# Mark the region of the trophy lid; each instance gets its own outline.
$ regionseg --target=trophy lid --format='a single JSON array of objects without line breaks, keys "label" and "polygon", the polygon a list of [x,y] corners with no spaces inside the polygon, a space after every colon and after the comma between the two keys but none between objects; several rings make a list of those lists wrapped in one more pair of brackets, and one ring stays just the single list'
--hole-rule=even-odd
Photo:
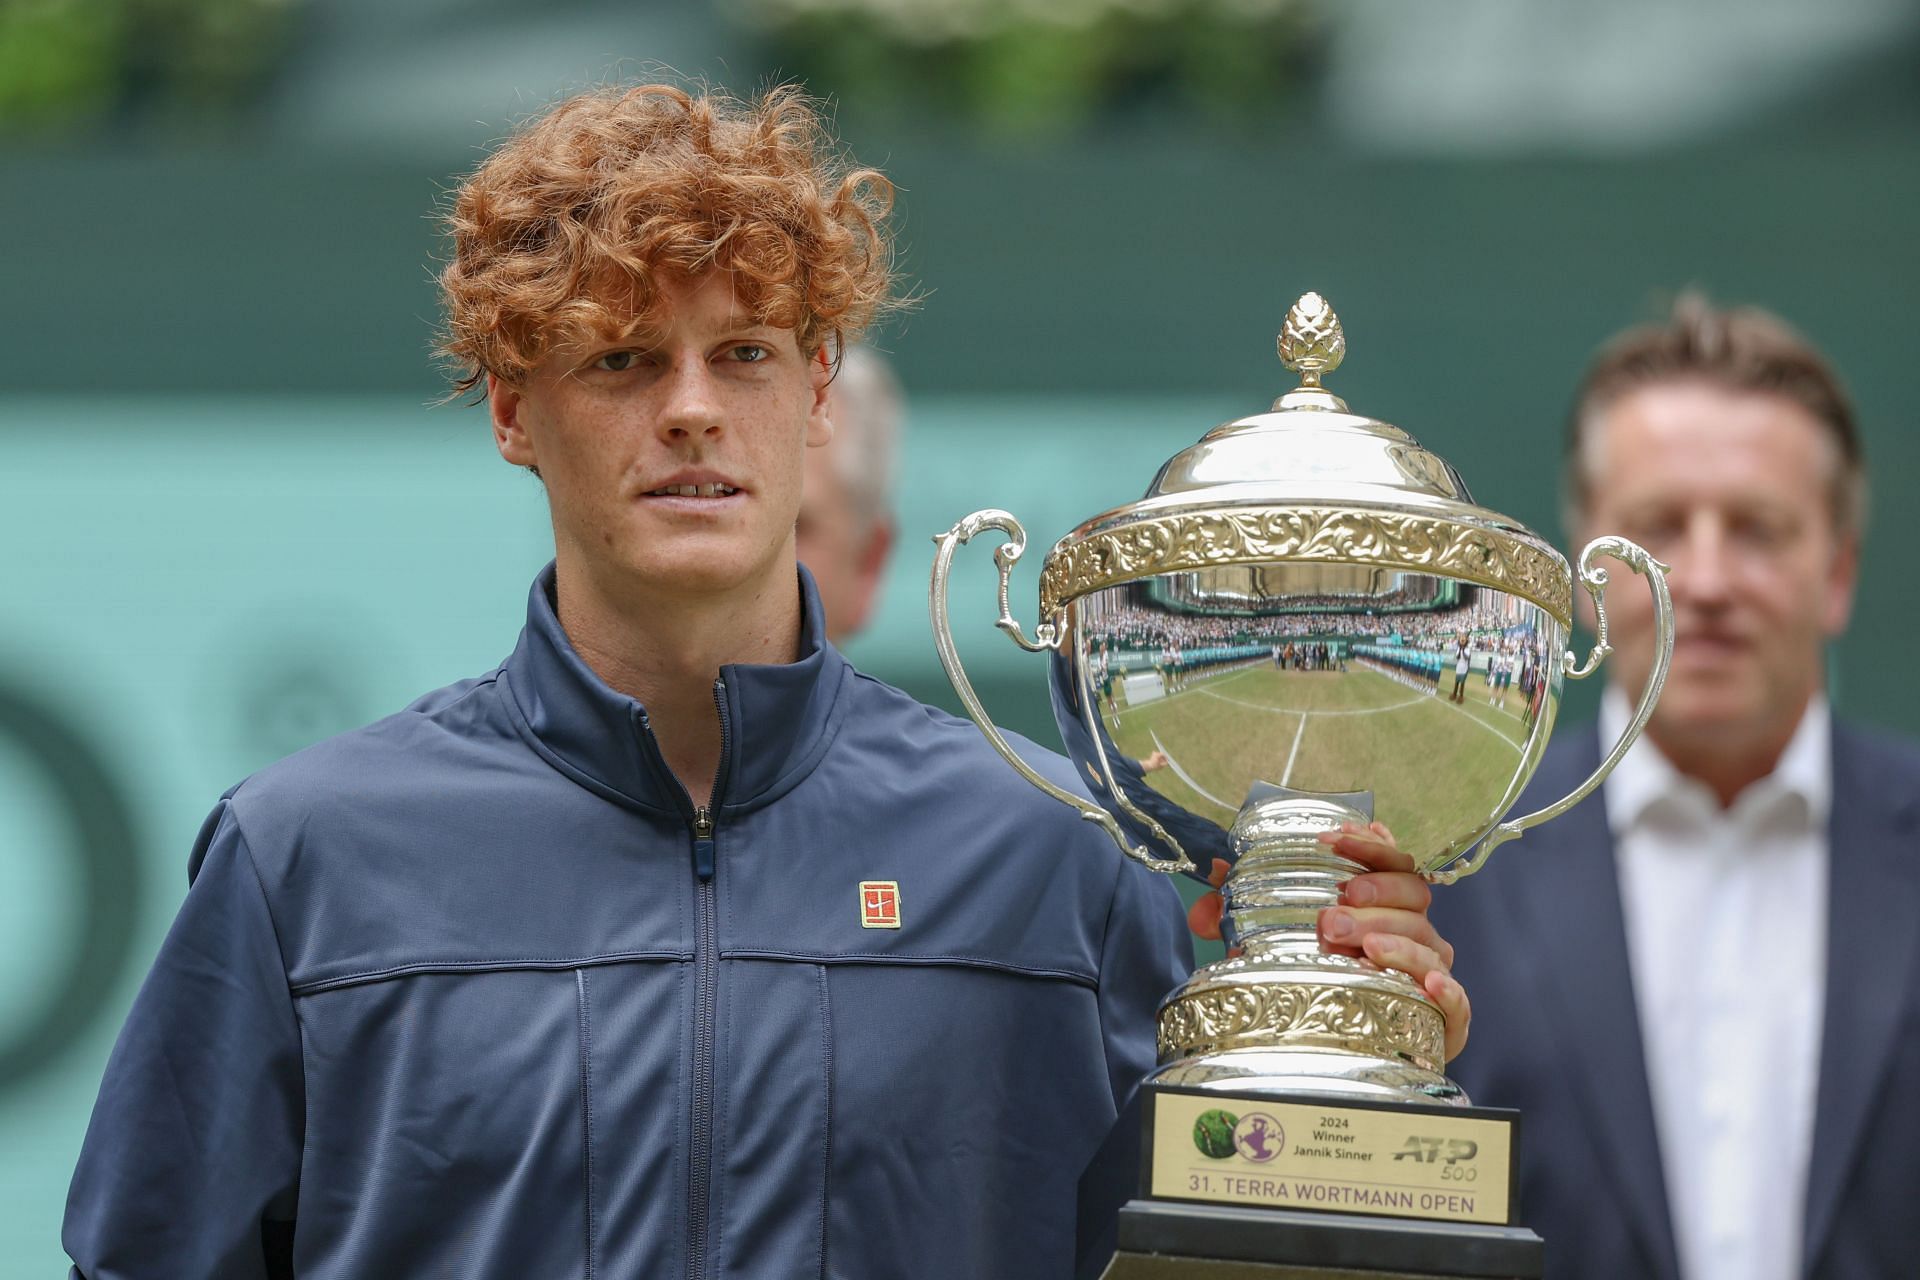
[{"label": "trophy lid", "polygon": [[1512,592],[1540,605],[1565,624],[1572,619],[1572,579],[1567,561],[1555,548],[1515,521],[1475,504],[1456,469],[1397,426],[1355,414],[1321,382],[1345,359],[1346,341],[1340,321],[1324,298],[1310,291],[1290,309],[1276,345],[1282,364],[1300,376],[1300,385],[1277,399],[1270,410],[1220,425],[1163,465],[1141,501],[1093,517],[1060,540],[1048,557],[1040,586],[1045,614],[1089,591],[1153,574],[1224,564],[1309,560],[1359,563],[1444,575]]},{"label": "trophy lid", "polygon": [[1269,412],[1241,418],[1212,429],[1197,443],[1168,460],[1147,490],[1147,498],[1206,490],[1219,485],[1256,483],[1283,486],[1287,492],[1324,500],[1338,493],[1353,498],[1378,501],[1390,494],[1471,506],[1472,498],[1456,470],[1399,427],[1352,413],[1344,401],[1323,387],[1321,378],[1341,365],[1346,353],[1345,335],[1338,317],[1322,295],[1310,291],[1291,307],[1275,345],[1283,365],[1301,377],[1299,387],[1277,398]]}]

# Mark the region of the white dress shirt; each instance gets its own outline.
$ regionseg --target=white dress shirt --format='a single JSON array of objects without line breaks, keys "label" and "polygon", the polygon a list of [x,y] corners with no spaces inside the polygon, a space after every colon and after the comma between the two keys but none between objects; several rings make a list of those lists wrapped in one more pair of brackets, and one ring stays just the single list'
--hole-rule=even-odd
[{"label": "white dress shirt", "polygon": [[[1606,782],[1602,793],[1615,843],[1628,947],[1669,1206],[1683,1280],[1795,1280],[1799,1275],[1824,996],[1828,883],[1827,817],[1831,802],[1831,730],[1827,703],[1816,695],[1772,774],[1746,788],[1725,811],[1705,785],[1681,775],[1644,736]],[[1599,716],[1603,742],[1614,742],[1631,717],[1624,695],[1609,689]]]}]

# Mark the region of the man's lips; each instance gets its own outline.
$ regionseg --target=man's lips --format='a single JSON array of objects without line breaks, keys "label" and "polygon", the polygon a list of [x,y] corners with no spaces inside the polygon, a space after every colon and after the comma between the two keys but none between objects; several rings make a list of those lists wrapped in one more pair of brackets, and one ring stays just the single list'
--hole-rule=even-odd
[{"label": "man's lips", "polygon": [[692,508],[709,505],[717,506],[730,505],[739,499],[744,491],[733,477],[715,470],[703,468],[685,468],[680,471],[648,479],[639,496],[648,501]]},{"label": "man's lips", "polygon": [[1723,632],[1681,632],[1675,638],[1675,659],[1712,662],[1744,655],[1751,649],[1751,642],[1742,636]]},{"label": "man's lips", "polygon": [[707,499],[731,497],[740,492],[737,487],[721,482],[685,483],[663,485],[647,492],[643,496],[656,498],[663,497],[674,497],[696,499]]},{"label": "man's lips", "polygon": [[679,492],[649,492],[640,496],[638,504],[657,516],[670,519],[704,522],[726,518],[743,507],[750,499],[745,491],[733,490],[706,496],[700,494],[686,495]]}]

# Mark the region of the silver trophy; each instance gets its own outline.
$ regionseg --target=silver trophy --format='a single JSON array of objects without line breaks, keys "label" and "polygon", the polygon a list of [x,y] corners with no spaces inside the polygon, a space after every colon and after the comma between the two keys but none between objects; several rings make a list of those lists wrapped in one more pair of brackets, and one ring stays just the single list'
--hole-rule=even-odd
[{"label": "silver trophy", "polygon": [[[1444,1021],[1436,1005],[1405,975],[1321,949],[1315,920],[1359,868],[1317,838],[1347,821],[1383,820],[1429,881],[1448,884],[1477,870],[1494,848],[1567,809],[1600,785],[1647,723],[1669,667],[1673,619],[1663,566],[1625,539],[1600,537],[1582,551],[1577,580],[1595,601],[1597,643],[1583,664],[1569,651],[1576,577],[1565,557],[1526,527],[1474,503],[1455,469],[1399,428],[1354,414],[1320,382],[1344,356],[1342,327],[1324,300],[1310,292],[1288,313],[1278,352],[1301,382],[1265,412],[1220,426],[1163,465],[1143,499],[1087,520],[1052,547],[1041,570],[1040,621],[1030,639],[1009,608],[1009,576],[1026,547],[1023,526],[1004,510],[979,510],[939,537],[929,599],[938,654],[964,705],[995,748],[1027,780],[1103,828],[1127,855],[1161,872],[1206,871],[1216,857],[1234,862],[1223,891],[1235,955],[1202,968],[1161,1006],[1154,1087],[1250,1096],[1300,1095],[1464,1107],[1468,1099],[1444,1074]],[[1660,651],[1629,728],[1587,780],[1558,803],[1502,822],[1539,762],[1556,717],[1564,679],[1589,676],[1608,652],[1603,556],[1644,575],[1657,603]],[[999,531],[999,627],[1023,649],[1048,654],[1052,706],[1067,752],[1094,802],[1042,778],[1011,749],[982,706],[958,658],[949,627],[948,582],[955,551],[984,530]]]}]

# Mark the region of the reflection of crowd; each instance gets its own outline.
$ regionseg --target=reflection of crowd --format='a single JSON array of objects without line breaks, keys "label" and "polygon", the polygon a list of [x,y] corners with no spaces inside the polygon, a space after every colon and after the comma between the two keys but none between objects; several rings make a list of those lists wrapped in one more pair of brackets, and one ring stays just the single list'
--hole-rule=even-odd
[{"label": "reflection of crowd", "polygon": [[1440,651],[1408,646],[1362,643],[1354,646],[1355,659],[1361,666],[1422,692],[1437,692],[1444,659]]},{"label": "reflection of crowd", "polygon": [[[1510,622],[1490,599],[1474,605],[1450,610],[1385,614],[1337,611],[1260,615],[1206,616],[1169,613],[1132,606],[1110,608],[1089,624],[1089,633],[1100,647],[1157,652],[1159,662],[1176,663],[1197,657],[1196,651],[1212,645],[1237,648],[1264,647],[1308,637],[1323,641],[1368,636],[1439,648],[1463,633],[1473,636],[1476,650],[1489,646]],[[1345,600],[1352,605],[1362,597],[1316,596],[1289,598],[1322,605]],[[1366,597],[1382,605],[1394,597]]]},{"label": "reflection of crowd", "polygon": [[1110,700],[1115,679],[1144,664],[1160,676],[1167,692],[1177,691],[1197,677],[1211,677],[1255,665],[1271,665],[1281,670],[1318,671],[1346,670],[1350,645],[1340,642],[1306,642],[1285,641],[1270,644],[1248,643],[1206,645],[1192,648],[1171,647],[1145,657],[1096,649],[1089,657],[1089,678]]},{"label": "reflection of crowd", "polygon": [[1274,664],[1283,670],[1321,671],[1346,669],[1348,646],[1323,642],[1287,643],[1283,646],[1277,644],[1271,651]]},{"label": "reflection of crowd", "polygon": [[1303,632],[1281,629],[1278,623],[1290,627],[1303,620],[1297,616],[1265,618],[1249,616],[1199,616],[1161,613],[1145,609],[1127,607],[1112,610],[1102,615],[1097,624],[1101,635],[1135,647],[1185,648],[1208,643],[1245,641]]},{"label": "reflection of crowd", "polygon": [[1464,702],[1470,673],[1477,667],[1483,674],[1488,703],[1506,709],[1510,692],[1517,684],[1521,697],[1521,720],[1531,730],[1551,685],[1539,638],[1529,633],[1492,632],[1463,632],[1425,637],[1416,643],[1359,643],[1352,647],[1354,658],[1360,665],[1423,692],[1438,693],[1444,676],[1452,674],[1449,701]]},{"label": "reflection of crowd", "polygon": [[[1530,626],[1516,626],[1511,604],[1488,592],[1464,607],[1387,614],[1327,610],[1267,615],[1220,616],[1181,614],[1134,606],[1109,608],[1087,622],[1089,674],[1109,707],[1115,705],[1115,686],[1131,672],[1153,671],[1165,692],[1176,692],[1197,680],[1260,664],[1293,671],[1346,671],[1351,660],[1421,692],[1436,693],[1450,674],[1449,700],[1465,702],[1474,670],[1483,674],[1482,691],[1490,704],[1508,710],[1514,687],[1520,690],[1522,720],[1531,730],[1548,687],[1539,640]],[[1357,604],[1363,597],[1326,596],[1289,598],[1317,605]],[[1373,604],[1385,603],[1393,597],[1367,597]]]},{"label": "reflection of crowd", "polygon": [[1248,614],[1261,610],[1273,611],[1277,607],[1290,611],[1309,610],[1362,613],[1372,610],[1430,609],[1435,606],[1440,581],[1432,576],[1412,579],[1417,585],[1404,586],[1389,592],[1340,592],[1308,593],[1287,591],[1283,594],[1242,592],[1214,587],[1201,591],[1184,590],[1178,581],[1166,588],[1165,593],[1176,605],[1189,605],[1198,610],[1219,610],[1223,608]]}]

